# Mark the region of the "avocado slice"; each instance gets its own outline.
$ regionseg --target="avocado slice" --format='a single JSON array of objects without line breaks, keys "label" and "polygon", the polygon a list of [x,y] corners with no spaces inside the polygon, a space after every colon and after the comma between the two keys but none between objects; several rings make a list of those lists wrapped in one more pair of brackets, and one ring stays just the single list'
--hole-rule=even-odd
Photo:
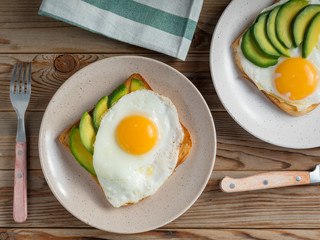
[{"label": "avocado slice", "polygon": [[132,79],[130,88],[130,92],[132,92],[138,90],[145,89],[145,87],[141,81],[137,79],[133,78]]},{"label": "avocado slice", "polygon": [[96,173],[93,166],[93,158],[92,154],[89,153],[85,147],[84,147],[80,138],[80,134],[79,129],[75,126],[74,126],[71,131],[69,138],[69,144],[71,152],[80,165],[85,168],[88,172],[95,176],[96,176]]},{"label": "avocado slice", "polygon": [[304,8],[297,14],[292,23],[293,41],[295,47],[298,47],[302,42],[308,25],[312,19],[316,14],[320,12],[320,4],[310,4]]},{"label": "avocado slice", "polygon": [[110,95],[108,99],[107,106],[109,108],[110,108],[122,97],[127,94],[128,91],[127,88],[125,84],[121,84],[120,86],[113,91]]},{"label": "avocado slice", "polygon": [[107,110],[108,109],[107,104],[108,100],[108,96],[105,96],[101,98],[96,105],[93,112],[93,126],[96,132],[98,131],[100,124],[101,121],[104,114]]},{"label": "avocado slice", "polygon": [[306,30],[306,31],[303,42],[302,53],[302,57],[304,58],[308,57],[318,42],[319,41],[320,29],[320,13],[316,14],[309,24]]},{"label": "avocado slice", "polygon": [[266,28],[267,19],[269,14],[269,12],[265,12],[261,14],[260,14],[254,24],[252,29],[253,37],[257,45],[263,53],[270,57],[275,58],[280,57],[280,54],[272,44],[269,39],[267,35]]},{"label": "avocado slice", "polygon": [[267,33],[267,35],[270,41],[273,45],[283,56],[290,57],[290,54],[289,49],[282,45],[278,39],[276,33],[276,26],[275,28],[276,17],[281,7],[281,5],[280,5],[276,7],[269,13],[266,25]]},{"label": "avocado slice", "polygon": [[308,5],[308,1],[306,0],[291,0],[281,6],[276,18],[276,31],[278,38],[282,44],[288,48],[291,48],[293,44],[292,33],[291,24],[294,18],[299,11],[307,5]]},{"label": "avocado slice", "polygon": [[94,149],[94,145],[96,134],[96,133],[93,126],[93,122],[91,116],[87,113],[89,112],[84,112],[81,118],[79,126],[80,137],[83,144],[86,149],[92,154],[93,154]]},{"label": "avocado slice", "polygon": [[253,38],[252,33],[252,25],[245,33],[242,38],[241,48],[243,53],[247,59],[256,65],[260,67],[265,68],[277,64],[278,60],[277,58],[271,58],[264,54],[257,46]]}]

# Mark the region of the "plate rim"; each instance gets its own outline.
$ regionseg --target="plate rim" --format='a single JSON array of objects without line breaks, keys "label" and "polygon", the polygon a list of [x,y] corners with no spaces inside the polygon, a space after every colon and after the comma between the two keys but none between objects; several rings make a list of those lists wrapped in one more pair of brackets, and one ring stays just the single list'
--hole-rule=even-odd
[{"label": "plate rim", "polygon": [[216,76],[214,68],[214,52],[214,48],[216,48],[216,41],[214,40],[218,39],[218,33],[220,26],[225,19],[224,19],[226,14],[228,14],[229,10],[235,2],[240,1],[238,0],[232,0],[224,10],[219,19],[215,27],[211,40],[210,47],[209,60],[211,76],[214,87],[219,99],[223,106],[234,121],[250,134],[259,139],[265,142],[273,145],[276,146],[293,149],[311,149],[313,148],[320,147],[320,142],[317,144],[310,144],[307,146],[292,145],[288,145],[285,143],[276,143],[269,139],[264,137],[257,134],[237,118],[236,114],[234,114],[223,100],[224,99],[220,92],[216,89],[219,89],[216,84]]},{"label": "plate rim", "polygon": [[[159,228],[173,221],[179,217],[187,211],[198,199],[203,192],[209,181],[212,174],[216,158],[217,150],[217,137],[216,130],[213,118],[210,110],[207,103],[204,98],[200,92],[188,78],[179,71],[171,66],[158,60],[146,57],[134,55],[124,55],[122,56],[113,56],[98,60],[84,67],[73,74],[59,87],[51,98],[46,108],[43,116],[41,122],[39,133],[38,146],[39,156],[41,168],[44,174],[45,179],[48,185],[50,190],[62,206],[72,215],[84,223],[97,229],[109,232],[121,234],[132,234],[145,232]],[[153,63],[162,65],[172,70],[184,79],[193,90],[195,90],[203,102],[208,113],[210,120],[212,126],[214,139],[213,140],[214,144],[214,148],[211,150],[213,157],[210,161],[210,169],[205,180],[200,188],[198,193],[188,205],[177,215],[170,218],[166,221],[155,226],[149,227],[142,231],[113,231],[109,229],[104,229],[97,226],[94,223],[86,221],[84,218],[77,216],[75,212],[65,205],[57,192],[53,191],[53,184],[48,177],[47,170],[44,165],[45,154],[43,151],[43,141],[45,133],[44,125],[45,125],[44,121],[47,116],[49,108],[57,96],[64,88],[70,78],[75,78],[81,71],[85,71],[86,68],[92,65],[102,61],[106,61],[114,59],[114,58],[133,59],[139,58],[140,59],[153,62]]]}]

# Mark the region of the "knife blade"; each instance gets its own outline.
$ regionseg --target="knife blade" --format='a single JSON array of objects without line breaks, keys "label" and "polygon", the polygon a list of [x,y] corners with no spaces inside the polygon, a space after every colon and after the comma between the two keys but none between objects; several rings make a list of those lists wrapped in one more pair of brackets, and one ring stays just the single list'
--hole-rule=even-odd
[{"label": "knife blade", "polygon": [[289,186],[302,185],[316,183],[320,183],[320,164],[318,164],[312,172],[304,171],[284,171],[263,173],[250,176],[242,178],[232,178],[227,176],[223,178],[220,184],[221,190],[225,192],[237,192],[257,190],[284,187]]}]

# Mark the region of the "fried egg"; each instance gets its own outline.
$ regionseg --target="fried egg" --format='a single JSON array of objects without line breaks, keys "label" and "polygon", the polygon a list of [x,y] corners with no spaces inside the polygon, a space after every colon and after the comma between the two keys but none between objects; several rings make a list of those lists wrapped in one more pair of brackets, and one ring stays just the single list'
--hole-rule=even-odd
[{"label": "fried egg", "polygon": [[114,207],[118,207],[137,202],[155,193],[173,172],[177,164],[179,152],[179,148],[184,136],[183,128],[180,123],[177,111],[170,99],[149,90],[139,90],[123,96],[105,115],[102,120],[96,138],[94,146],[93,165],[97,175],[98,180],[104,192],[106,197]]},{"label": "fried egg", "polygon": [[[289,49],[291,58],[281,56],[276,65],[266,68],[262,68],[257,66],[248,60],[243,54],[241,50],[241,39],[237,51],[239,55],[239,59],[244,71],[255,84],[258,88],[275,97],[296,107],[299,112],[314,104],[318,104],[320,101],[320,39],[310,55],[306,58],[302,58],[302,44],[297,48],[293,48]],[[280,4],[287,2],[288,1],[280,1],[279,3],[275,4],[270,7],[263,10],[266,11],[271,9]],[[310,0],[309,4],[319,4],[320,0]]]}]

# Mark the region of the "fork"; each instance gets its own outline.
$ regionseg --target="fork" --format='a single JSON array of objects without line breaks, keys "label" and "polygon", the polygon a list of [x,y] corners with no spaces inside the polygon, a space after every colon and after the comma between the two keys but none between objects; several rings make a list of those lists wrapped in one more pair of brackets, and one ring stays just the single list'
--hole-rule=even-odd
[{"label": "fork", "polygon": [[[26,160],[27,156],[26,147],[25,121],[24,120],[26,110],[29,103],[31,92],[31,63],[24,63],[20,62],[15,64],[11,81],[10,86],[10,98],[13,108],[14,108],[18,118],[18,123],[16,139],[15,152],[15,164],[14,187],[13,214],[14,222],[20,223],[24,222],[27,217],[27,181]],[[18,70],[18,76],[16,79],[17,72]],[[27,77],[27,84],[26,81],[26,75]],[[23,69],[23,75],[21,74]]]}]

